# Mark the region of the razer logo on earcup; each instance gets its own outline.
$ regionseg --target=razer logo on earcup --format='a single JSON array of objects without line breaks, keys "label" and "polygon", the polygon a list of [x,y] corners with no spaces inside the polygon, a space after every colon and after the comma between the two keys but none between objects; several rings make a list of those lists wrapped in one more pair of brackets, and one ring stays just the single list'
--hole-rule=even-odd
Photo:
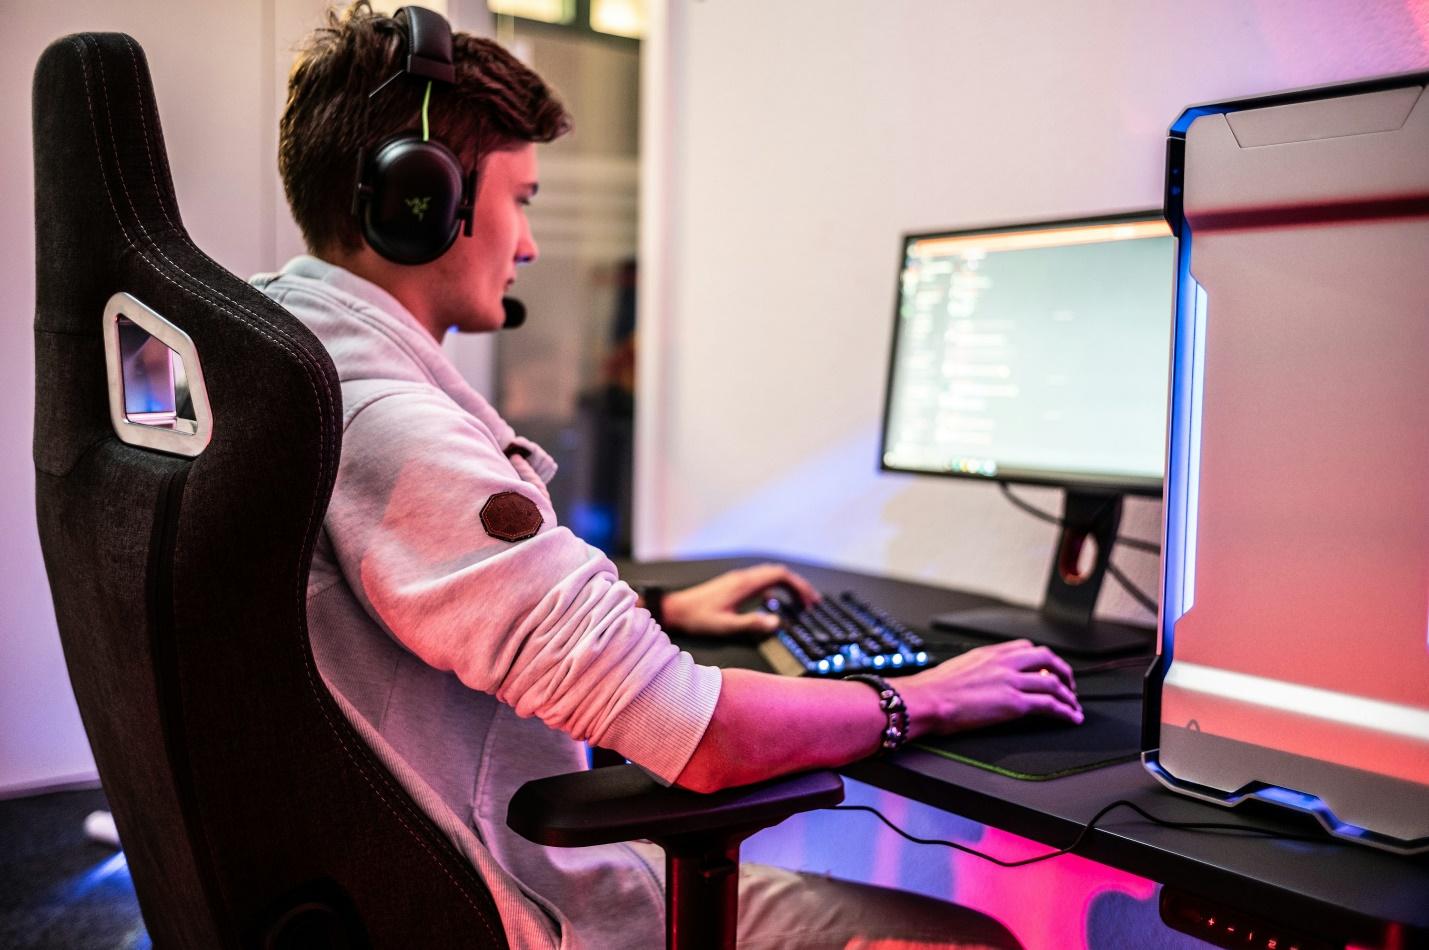
[{"label": "razer logo on earcup", "polygon": [[419,221],[423,219],[430,202],[430,197],[410,197],[405,199],[405,203],[411,211],[413,215],[417,217]]}]

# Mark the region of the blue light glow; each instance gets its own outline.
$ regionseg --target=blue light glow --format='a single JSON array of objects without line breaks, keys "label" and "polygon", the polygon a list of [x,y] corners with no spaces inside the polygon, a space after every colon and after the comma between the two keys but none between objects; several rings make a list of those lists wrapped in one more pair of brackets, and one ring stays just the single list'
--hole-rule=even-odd
[{"label": "blue light glow", "polygon": [[875,469],[879,455],[879,425],[873,422],[820,453],[794,453],[770,467],[769,475],[754,486],[752,493],[701,522],[695,529],[675,539],[670,556],[689,557],[756,550],[817,562],[852,556],[849,552],[880,551],[899,537],[900,525],[889,522],[888,506],[908,490],[901,480],[879,476]]},{"label": "blue light glow", "polygon": [[1233,111],[1238,111],[1234,107],[1222,105],[1188,108],[1169,129],[1172,134],[1184,135],[1189,129],[1192,123],[1197,119],[1207,115],[1222,114]]},{"label": "blue light glow", "polygon": [[127,887],[131,887],[129,871],[125,854],[121,850],[85,872],[67,888],[63,895],[65,901],[77,900],[112,878]]},{"label": "blue light glow", "polygon": [[572,505],[568,517],[568,525],[573,533],[588,543],[607,552],[613,549],[616,531],[616,514],[611,505],[588,502],[577,502]]},{"label": "blue light glow", "polygon": [[1315,796],[1276,786],[1267,786],[1256,793],[1257,797],[1273,802],[1301,809],[1310,809],[1318,806],[1323,807],[1319,799]]},{"label": "blue light glow", "polygon": [[1173,329],[1174,351],[1170,398],[1169,450],[1166,477],[1166,518],[1163,631],[1163,653],[1171,655],[1175,623],[1190,609],[1194,598],[1195,516],[1199,480],[1200,448],[1199,443],[1206,316],[1209,300],[1191,272],[1192,233],[1188,224],[1182,220],[1177,246],[1178,262]]},{"label": "blue light glow", "polygon": [[1387,840],[1365,828],[1345,822],[1339,819],[1322,799],[1317,796],[1278,786],[1266,785],[1251,793],[1252,797],[1311,814],[1318,818],[1323,826],[1337,836],[1364,839]]},{"label": "blue light glow", "polygon": [[1165,785],[1183,791],[1197,798],[1227,807],[1233,807],[1251,798],[1310,814],[1332,835],[1343,838],[1351,838],[1393,851],[1419,853],[1429,848],[1429,838],[1407,842],[1389,837],[1339,819],[1324,800],[1314,795],[1279,786],[1254,784],[1229,793],[1183,781],[1170,774],[1161,764],[1155,750],[1143,754],[1143,763],[1147,770]]},{"label": "blue light glow", "polygon": [[1192,370],[1192,390],[1190,398],[1190,426],[1187,463],[1188,467],[1184,514],[1185,550],[1184,554],[1182,600],[1177,612],[1178,617],[1189,611],[1194,605],[1197,556],[1197,544],[1204,388],[1206,326],[1207,322],[1207,293],[1192,277],[1190,281],[1194,286],[1194,310]]}]

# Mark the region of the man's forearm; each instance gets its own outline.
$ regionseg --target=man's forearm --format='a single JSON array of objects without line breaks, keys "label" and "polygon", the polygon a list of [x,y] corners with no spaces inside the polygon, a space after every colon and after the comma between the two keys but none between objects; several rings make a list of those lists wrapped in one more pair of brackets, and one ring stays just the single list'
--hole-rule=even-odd
[{"label": "man's forearm", "polygon": [[[878,748],[888,722],[875,692],[862,683],[791,678],[744,670],[724,670],[718,703],[702,738],[676,782],[683,787],[704,791],[761,781],[781,774],[822,767],[837,767],[870,754]],[[936,666],[895,681],[908,715],[908,738],[982,727],[1033,713],[1078,725],[1083,719],[1070,666],[1046,648],[1021,640],[974,649]]]},{"label": "man's forearm", "polygon": [[862,683],[792,678],[745,670],[724,669],[720,698],[704,736],[676,782],[680,786],[703,792],[761,781],[781,774],[842,765],[871,754],[878,748],[886,722],[875,692]]}]

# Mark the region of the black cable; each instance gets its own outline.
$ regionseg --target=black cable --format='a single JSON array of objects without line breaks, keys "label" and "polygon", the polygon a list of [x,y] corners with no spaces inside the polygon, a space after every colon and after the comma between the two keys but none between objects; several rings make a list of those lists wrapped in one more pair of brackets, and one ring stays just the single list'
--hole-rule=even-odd
[{"label": "black cable", "polygon": [[1154,657],[1142,655],[1141,656],[1127,657],[1076,667],[1073,672],[1079,676],[1139,666],[1144,670],[1149,667]]},{"label": "black cable", "polygon": [[829,810],[864,811],[871,813],[897,834],[915,844],[944,846],[988,861],[1004,868],[1016,868],[1071,853],[1080,846],[1085,838],[1105,815],[1119,807],[1129,808],[1146,820],[1160,826],[1188,830],[1225,831],[1258,835],[1285,840],[1324,842],[1324,836],[1294,834],[1256,826],[1211,822],[1178,822],[1158,818],[1128,800],[1117,800],[1102,808],[1080,830],[1070,845],[1044,854],[1013,861],[1006,861],[965,845],[942,839],[924,839],[910,834],[894,824],[874,807],[862,805],[832,805]]},{"label": "black cable", "polygon": [[1157,555],[1159,556],[1161,552],[1159,544],[1145,540],[1117,535],[1115,539],[1115,543],[1127,548]]},{"label": "black cable", "polygon": [[[999,482],[1000,489],[1009,502],[1023,511],[1038,519],[1065,528],[1064,519],[1034,506],[1014,494],[1009,484],[1005,482]],[[1160,546],[1154,542],[1136,538],[1118,536],[1114,542],[1128,548],[1160,555]]]},{"label": "black cable", "polygon": [[1125,589],[1128,594],[1147,610],[1155,616],[1158,612],[1157,602],[1133,583],[1130,578],[1113,563],[1108,560],[1107,567],[1108,573]]},{"label": "black cable", "polygon": [[999,482],[1000,489],[1010,503],[1034,517],[1060,527],[1064,526],[1063,519],[1030,504],[1013,493],[1009,484],[1005,482]]},{"label": "black cable", "polygon": [[[1106,661],[1092,665],[1077,668],[1073,671],[1079,678],[1126,668],[1140,667],[1143,671],[1151,665],[1152,657],[1139,656]],[[1079,691],[1076,696],[1081,703],[1102,701],[1143,700],[1143,692],[1086,693]]]}]

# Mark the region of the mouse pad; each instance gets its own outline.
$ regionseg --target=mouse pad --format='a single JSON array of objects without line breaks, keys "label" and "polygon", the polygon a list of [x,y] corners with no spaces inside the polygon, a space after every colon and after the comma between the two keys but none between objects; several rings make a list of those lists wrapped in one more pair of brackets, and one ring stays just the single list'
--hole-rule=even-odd
[{"label": "mouse pad", "polygon": [[1076,726],[1034,716],[957,735],[920,740],[914,746],[951,759],[1022,780],[1046,780],[1135,759],[1140,755],[1142,669],[1136,668],[1077,674],[1078,691],[1085,717],[1083,723]]}]

